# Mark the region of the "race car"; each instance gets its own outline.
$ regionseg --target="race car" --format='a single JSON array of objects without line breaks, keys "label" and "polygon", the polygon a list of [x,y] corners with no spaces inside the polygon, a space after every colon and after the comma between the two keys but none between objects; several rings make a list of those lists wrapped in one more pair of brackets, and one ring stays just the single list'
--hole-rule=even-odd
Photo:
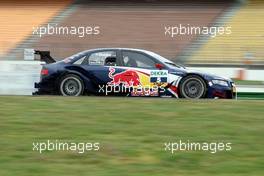
[{"label": "race car", "polygon": [[[41,72],[40,82],[35,84],[35,88],[39,89],[33,95],[56,94],[66,96],[94,95],[103,96],[118,96],[141,97],[169,97],[195,99],[206,98],[223,98],[232,99],[236,97],[236,91],[234,82],[230,79],[201,72],[187,69],[153,52],[141,49],[121,48],[101,48],[99,49],[94,49],[81,52],[57,62],[48,55],[48,64],[43,65]],[[39,51],[38,54],[42,54],[44,58],[43,53]]]}]

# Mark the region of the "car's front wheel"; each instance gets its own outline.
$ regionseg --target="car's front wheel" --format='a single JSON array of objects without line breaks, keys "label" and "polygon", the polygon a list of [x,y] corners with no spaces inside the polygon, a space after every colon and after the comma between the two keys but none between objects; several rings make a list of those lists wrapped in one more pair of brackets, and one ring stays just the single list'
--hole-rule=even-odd
[{"label": "car's front wheel", "polygon": [[186,77],[181,81],[180,88],[180,93],[181,97],[191,99],[196,99],[203,98],[205,96],[206,92],[206,84],[203,79],[198,76],[194,75],[191,75]]},{"label": "car's front wheel", "polygon": [[76,75],[70,74],[71,75],[67,75],[62,78],[60,84],[59,88],[60,92],[63,96],[79,96],[83,94],[84,88],[83,82],[80,77]]}]

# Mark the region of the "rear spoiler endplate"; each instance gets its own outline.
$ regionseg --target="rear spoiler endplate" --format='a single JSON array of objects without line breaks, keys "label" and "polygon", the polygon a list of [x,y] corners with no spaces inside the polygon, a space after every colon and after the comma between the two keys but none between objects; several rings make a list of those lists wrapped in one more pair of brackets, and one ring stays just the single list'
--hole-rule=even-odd
[{"label": "rear spoiler endplate", "polygon": [[57,62],[56,61],[55,59],[50,56],[50,51],[45,51],[35,50],[34,53],[35,55],[39,55],[40,57],[40,61],[43,61],[48,64],[53,63]]}]

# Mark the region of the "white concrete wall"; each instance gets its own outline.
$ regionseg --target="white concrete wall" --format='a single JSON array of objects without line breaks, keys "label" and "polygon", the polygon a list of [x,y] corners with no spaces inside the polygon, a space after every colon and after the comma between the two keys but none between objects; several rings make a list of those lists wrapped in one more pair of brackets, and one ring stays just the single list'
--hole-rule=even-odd
[{"label": "white concrete wall", "polygon": [[246,79],[251,80],[257,80],[264,81],[264,70],[246,70],[246,74],[244,75],[246,75]]},{"label": "white concrete wall", "polygon": [[35,61],[0,61],[0,94],[3,95],[32,95],[32,92],[36,91],[34,88],[34,83],[39,81],[40,75],[41,66],[41,62]]},{"label": "white concrete wall", "polygon": [[[241,70],[242,69],[237,67],[229,68],[224,68],[214,67],[216,68],[210,67],[188,67],[188,68],[196,70],[198,70],[214,74],[226,77],[232,78],[236,78],[238,75],[239,70]],[[264,81],[264,70],[244,70],[245,72],[245,80],[253,80]]]},{"label": "white concrete wall", "polygon": [[[37,61],[0,61],[0,95],[32,95],[32,92],[35,92],[34,85],[35,82],[39,82],[40,72],[42,63]],[[218,75],[232,78],[237,76],[237,71],[241,68],[219,68],[197,67],[190,67],[190,69],[198,70]],[[246,75],[247,79],[252,80],[259,80],[264,81],[264,70],[247,70]],[[251,91],[249,90],[260,92],[264,92],[264,88],[262,87],[251,88],[243,87],[238,87],[238,91]]]}]

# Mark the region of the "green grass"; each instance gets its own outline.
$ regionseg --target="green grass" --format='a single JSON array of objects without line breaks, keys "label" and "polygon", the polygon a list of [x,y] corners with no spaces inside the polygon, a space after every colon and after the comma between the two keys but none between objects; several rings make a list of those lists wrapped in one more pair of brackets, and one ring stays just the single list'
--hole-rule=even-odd
[{"label": "green grass", "polygon": [[[228,175],[260,176],[264,174],[263,168],[264,164],[263,140],[264,106],[264,101],[207,100],[195,101],[168,99],[134,98],[114,98],[92,97],[69,98],[61,97],[10,97],[0,97],[1,104],[0,109],[0,176],[29,176],[33,175],[42,176],[71,176],[75,175],[82,176],[86,175],[97,176],[109,175],[114,176],[156,176],[179,175],[183,176],[190,175],[206,176],[217,175]],[[32,150],[32,143],[48,140],[56,140],[82,142],[100,142],[100,150],[83,154],[67,151],[47,151],[42,154]],[[164,150],[164,142],[177,142],[181,139],[182,141],[203,142],[232,142],[232,151],[220,151],[214,154],[204,151],[178,151],[172,155]]]},{"label": "green grass", "polygon": [[264,100],[264,93],[249,92],[238,92],[237,95],[239,100],[242,99],[242,100],[245,99],[249,99],[260,100]]}]

